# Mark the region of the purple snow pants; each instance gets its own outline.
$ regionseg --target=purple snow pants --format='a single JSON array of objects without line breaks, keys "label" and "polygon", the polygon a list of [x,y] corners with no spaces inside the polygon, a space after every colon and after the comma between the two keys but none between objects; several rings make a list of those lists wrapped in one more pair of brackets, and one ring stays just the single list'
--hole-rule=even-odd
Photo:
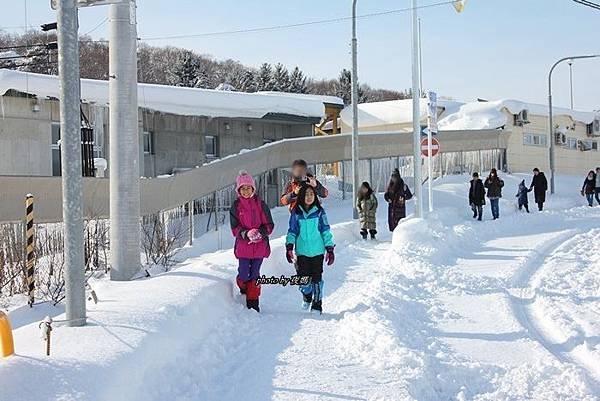
[{"label": "purple snow pants", "polygon": [[238,273],[238,277],[243,281],[255,280],[259,278],[260,274],[260,269],[263,259],[261,258],[252,259],[244,258],[240,258],[239,261]]}]

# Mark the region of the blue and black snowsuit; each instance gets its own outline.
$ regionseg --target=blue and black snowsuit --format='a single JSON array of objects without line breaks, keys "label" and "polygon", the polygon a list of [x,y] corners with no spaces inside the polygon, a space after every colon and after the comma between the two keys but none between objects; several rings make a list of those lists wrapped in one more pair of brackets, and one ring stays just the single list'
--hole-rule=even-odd
[{"label": "blue and black snowsuit", "polygon": [[516,195],[518,199],[518,207],[520,211],[524,207],[527,213],[529,213],[528,200],[528,194],[529,190],[525,184],[525,180],[522,180],[518,187],[518,191]]},{"label": "blue and black snowsuit", "polygon": [[300,205],[296,205],[290,214],[289,227],[286,239],[286,247],[294,247],[297,255],[297,275],[310,278],[310,283],[299,286],[306,304],[313,303],[312,308],[320,310],[324,283],[322,279],[324,256],[328,250],[332,250],[335,245],[325,211],[321,206],[313,206],[306,212]]}]

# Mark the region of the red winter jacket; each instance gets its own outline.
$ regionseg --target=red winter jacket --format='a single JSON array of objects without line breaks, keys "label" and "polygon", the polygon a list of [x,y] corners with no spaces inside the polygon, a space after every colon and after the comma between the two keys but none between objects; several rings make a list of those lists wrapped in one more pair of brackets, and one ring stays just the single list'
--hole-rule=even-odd
[{"label": "red winter jacket", "polygon": [[[240,196],[233,204],[230,210],[230,225],[235,239],[234,253],[237,258],[246,258],[250,259],[259,258],[265,258],[270,255],[269,236],[273,232],[274,224],[269,207],[256,194],[247,199]],[[250,243],[246,233],[252,229],[258,229],[264,239],[256,243]]]}]

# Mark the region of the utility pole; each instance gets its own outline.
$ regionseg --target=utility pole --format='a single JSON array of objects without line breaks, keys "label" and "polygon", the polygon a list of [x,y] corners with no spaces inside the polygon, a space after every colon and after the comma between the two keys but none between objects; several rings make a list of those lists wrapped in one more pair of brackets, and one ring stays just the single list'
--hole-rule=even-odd
[{"label": "utility pole", "polygon": [[110,276],[112,280],[130,280],[140,269],[140,183],[138,109],[137,86],[137,36],[135,11],[136,7],[135,0],[126,0],[109,6],[109,46],[110,148],[110,174],[110,225],[111,267]]},{"label": "utility pole", "polygon": [[417,8],[417,0],[412,0],[412,92],[413,114],[413,162],[415,199],[415,217],[422,217],[422,194],[421,161],[420,141],[421,139],[420,114],[420,92],[419,42]]},{"label": "utility pole", "polygon": [[358,212],[355,206],[356,204],[356,199],[359,186],[359,154],[358,156],[359,138],[358,133],[359,129],[358,122],[358,84],[357,61],[357,48],[356,25],[356,6],[357,0],[353,0],[352,7],[352,90],[351,94],[352,110],[352,156],[353,194],[352,199],[353,219],[358,219]]},{"label": "utility pole", "polygon": [[83,326],[86,322],[85,289],[85,268],[83,252],[84,247],[83,236],[84,232],[83,219],[82,177],[81,154],[80,87],[79,51],[78,30],[78,12],[76,0],[59,0],[57,18],[59,55],[58,59],[60,86],[60,115],[61,145],[62,201],[64,229],[64,249],[66,308],[66,318],[68,326]]}]

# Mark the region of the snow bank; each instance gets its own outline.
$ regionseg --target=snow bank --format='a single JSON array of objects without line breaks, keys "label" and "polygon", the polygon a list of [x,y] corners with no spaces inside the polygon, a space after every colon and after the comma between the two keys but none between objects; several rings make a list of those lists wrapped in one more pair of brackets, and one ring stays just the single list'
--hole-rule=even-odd
[{"label": "snow bank", "polygon": [[[321,118],[325,115],[324,103],[344,104],[341,99],[327,96],[321,97],[317,95],[303,96],[285,93],[273,94],[251,93],[179,87],[150,84],[138,84],[138,102],[140,107],[158,111],[182,115],[217,117],[228,117],[261,118],[270,113],[283,114],[306,117]],[[36,95],[40,97],[59,98],[59,84],[57,76],[21,72],[12,70],[0,69],[0,95],[11,89]],[[107,106],[109,101],[108,81],[81,79],[81,96],[83,101]]]}]

